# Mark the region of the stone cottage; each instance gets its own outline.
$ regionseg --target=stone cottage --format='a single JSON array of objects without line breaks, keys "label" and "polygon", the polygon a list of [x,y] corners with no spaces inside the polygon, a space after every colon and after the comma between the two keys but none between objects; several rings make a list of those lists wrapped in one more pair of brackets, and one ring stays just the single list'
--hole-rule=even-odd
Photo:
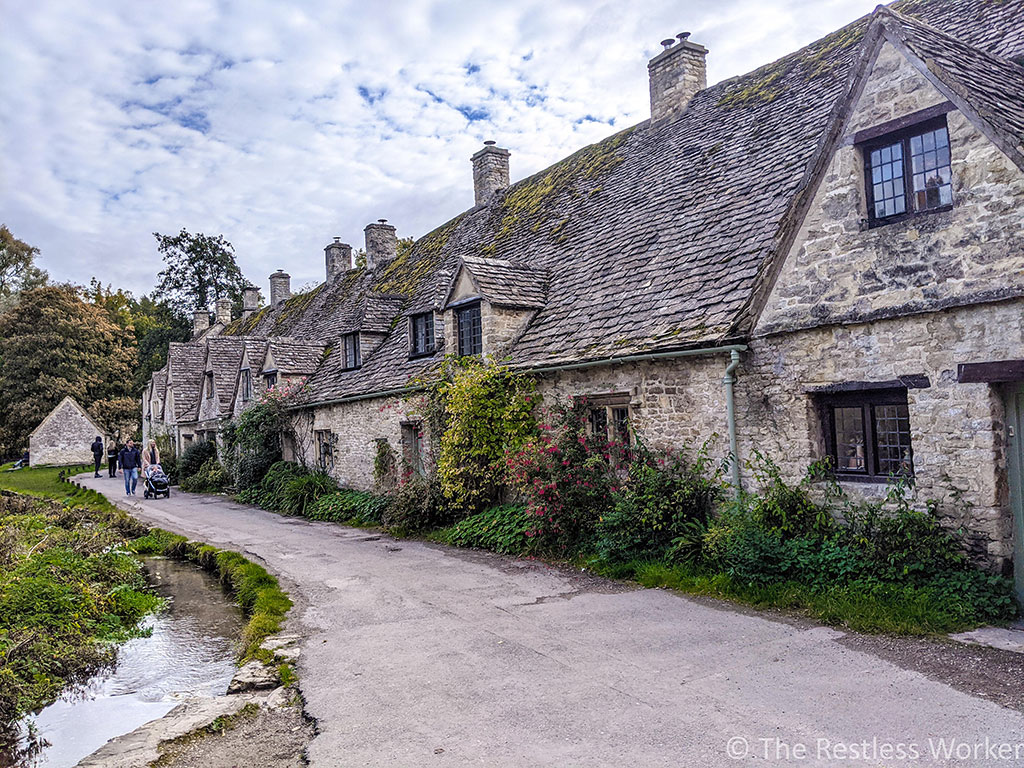
[{"label": "stone cottage", "polygon": [[97,436],[103,437],[105,433],[73,398],[67,396],[48,414],[30,435],[29,442],[30,466],[42,465],[65,466],[84,464],[93,465],[93,455],[90,447]]},{"label": "stone cottage", "polygon": [[[250,386],[272,372],[253,368],[265,344],[315,344],[324,351],[292,402],[303,436],[296,458],[327,467],[344,484],[370,486],[375,440],[387,440],[408,456],[421,451],[419,419],[404,395],[446,355],[490,355],[536,375],[546,398],[590,396],[593,428],[678,446],[710,439],[715,454],[730,458],[734,486],[749,482],[744,466],[757,451],[771,455],[789,478],[798,478],[812,461],[829,457],[843,486],[858,494],[879,495],[894,475],[912,483],[918,499],[941,499],[949,524],[963,530],[975,559],[1024,583],[1023,464],[1019,443],[1024,417],[1024,0],[901,0],[755,72],[707,87],[704,48],[681,34],[649,63],[651,119],[586,148],[529,178],[509,185],[509,152],[489,143],[472,157],[475,206],[399,251],[394,228],[383,220],[366,227],[366,266],[354,267],[351,247],[337,240],[326,247],[325,283],[292,297],[283,271],[272,276],[271,304],[240,319],[218,318],[216,335],[245,339]],[[199,350],[212,342],[206,317],[193,342],[172,350],[167,371],[154,376],[147,415],[155,427],[189,435],[205,374]]]}]

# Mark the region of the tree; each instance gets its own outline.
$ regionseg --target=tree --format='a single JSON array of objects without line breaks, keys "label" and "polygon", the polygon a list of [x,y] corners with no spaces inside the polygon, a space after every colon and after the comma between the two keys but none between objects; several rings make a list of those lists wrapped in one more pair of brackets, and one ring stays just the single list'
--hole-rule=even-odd
[{"label": "tree", "polygon": [[97,401],[88,409],[90,414],[96,422],[110,439],[119,444],[124,443],[128,437],[134,436],[139,429],[140,423],[140,404],[137,399],[130,397],[117,397]]},{"label": "tree", "polygon": [[167,301],[158,301],[151,297],[144,296],[133,304],[132,315],[137,343],[137,361],[135,372],[133,393],[140,395],[149,382],[153,373],[163,368],[167,361],[169,342],[186,342],[192,338],[192,322],[180,313],[174,311]]},{"label": "tree", "polygon": [[159,273],[159,283],[155,294],[156,298],[169,301],[173,305],[182,307],[189,311],[208,309],[211,301],[225,296],[231,298],[234,304],[240,306],[242,291],[248,285],[236,263],[232,245],[221,235],[214,237],[200,233],[192,234],[183,229],[176,236],[153,233],[167,268]]},{"label": "tree", "polygon": [[133,366],[136,354],[134,331],[117,325],[105,308],[83,301],[78,288],[68,285],[51,285],[24,291],[19,301],[0,317],[0,454],[10,455],[25,448],[29,434],[65,396],[71,396],[87,409],[102,401],[131,396]]},{"label": "tree", "polygon": [[49,280],[47,273],[35,265],[35,258],[39,253],[39,249],[17,239],[5,225],[0,225],[0,313],[13,303],[12,298],[21,292],[43,285]]}]

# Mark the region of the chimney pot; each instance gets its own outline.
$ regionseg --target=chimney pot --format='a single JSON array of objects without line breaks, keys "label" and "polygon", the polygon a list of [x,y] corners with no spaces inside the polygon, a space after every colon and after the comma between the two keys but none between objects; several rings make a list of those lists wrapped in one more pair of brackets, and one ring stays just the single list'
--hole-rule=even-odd
[{"label": "chimney pot", "polygon": [[394,259],[397,255],[397,240],[395,227],[387,223],[387,219],[379,219],[377,223],[368,224],[364,230],[365,236],[366,266],[369,270]]},{"label": "chimney pot", "polygon": [[486,140],[483,142],[485,146],[492,146],[496,145],[496,141],[492,140]]},{"label": "chimney pot", "polygon": [[272,307],[276,307],[291,296],[290,287],[290,275],[279,269],[270,276],[270,303]]},{"label": "chimney pot", "polygon": [[483,148],[474,154],[471,158],[473,170],[474,192],[475,205],[484,205],[496,193],[507,188],[509,184],[509,162],[510,152],[506,149],[497,147],[493,141],[486,141]]},{"label": "chimney pot", "polygon": [[193,314],[193,339],[197,338],[210,327],[210,316],[208,310],[204,309],[196,310]]},{"label": "chimney pot", "polygon": [[332,242],[325,247],[326,279],[328,283],[351,268],[353,262],[351,245],[341,242],[339,237],[335,237]]},{"label": "chimney pot", "polygon": [[677,41],[673,38],[669,38],[661,41],[660,45],[661,44],[666,50],[672,47]]},{"label": "chimney pot", "polygon": [[232,299],[225,297],[217,300],[216,303],[216,317],[217,323],[225,326],[231,323],[232,305]]},{"label": "chimney pot", "polygon": [[666,48],[649,62],[651,112],[652,120],[659,120],[682,112],[697,93],[707,87],[706,59],[707,49],[689,40],[690,32],[678,33],[678,45],[672,38],[661,42]]}]

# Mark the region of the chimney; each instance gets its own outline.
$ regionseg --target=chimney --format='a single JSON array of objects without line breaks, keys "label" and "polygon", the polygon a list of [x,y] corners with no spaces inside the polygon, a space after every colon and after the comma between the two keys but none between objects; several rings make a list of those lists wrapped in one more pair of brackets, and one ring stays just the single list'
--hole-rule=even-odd
[{"label": "chimney", "polygon": [[365,229],[366,268],[370,270],[395,258],[397,254],[397,241],[395,227],[388,224],[386,219],[381,219],[376,223],[370,223]]},{"label": "chimney", "polygon": [[682,112],[696,93],[707,87],[706,67],[707,48],[688,40],[690,33],[677,34],[678,44],[675,39],[662,40],[664,50],[649,61],[650,95],[652,120],[659,120]]},{"label": "chimney", "polygon": [[506,149],[496,147],[494,141],[484,141],[485,146],[471,157],[474,187],[475,205],[484,205],[493,194],[509,187],[509,160],[510,152]]},{"label": "chimney", "polygon": [[326,279],[328,283],[332,282],[335,278],[351,268],[353,264],[352,255],[352,249],[351,245],[340,242],[340,237],[335,237],[333,243],[328,244],[325,248],[326,272]]},{"label": "chimney", "polygon": [[193,339],[197,338],[203,334],[210,326],[210,316],[208,310],[203,309],[201,310],[196,310],[193,314]]},{"label": "chimney", "polygon": [[231,323],[232,305],[232,299],[225,297],[217,300],[216,303],[216,322],[225,326]]},{"label": "chimney", "polygon": [[259,310],[260,300],[259,289],[253,286],[250,286],[243,289],[243,307],[242,318],[247,318]]},{"label": "chimney", "polygon": [[279,269],[270,276],[270,304],[272,308],[291,297],[290,286],[290,275]]}]

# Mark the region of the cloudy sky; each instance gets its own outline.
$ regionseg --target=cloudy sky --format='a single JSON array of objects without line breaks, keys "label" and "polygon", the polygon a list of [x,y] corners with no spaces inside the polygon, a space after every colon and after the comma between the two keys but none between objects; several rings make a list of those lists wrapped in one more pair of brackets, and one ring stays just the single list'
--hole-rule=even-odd
[{"label": "cloudy sky", "polygon": [[646,61],[661,49],[657,41],[686,30],[709,49],[709,83],[752,70],[872,10],[878,0],[518,0],[506,2],[423,0],[237,0],[7,0],[0,37],[0,148],[0,219],[19,237],[42,249],[42,265],[57,279],[85,283],[93,276],[140,294],[151,290],[161,265],[151,233],[186,230],[224,234],[234,245],[242,272],[266,292],[267,275],[280,266],[292,275],[293,289],[323,279],[323,246],[334,236],[361,246],[365,223],[387,217],[402,235],[421,235],[473,204],[469,157],[488,138],[511,150],[512,180],[528,176],[580,147],[649,117]]}]

